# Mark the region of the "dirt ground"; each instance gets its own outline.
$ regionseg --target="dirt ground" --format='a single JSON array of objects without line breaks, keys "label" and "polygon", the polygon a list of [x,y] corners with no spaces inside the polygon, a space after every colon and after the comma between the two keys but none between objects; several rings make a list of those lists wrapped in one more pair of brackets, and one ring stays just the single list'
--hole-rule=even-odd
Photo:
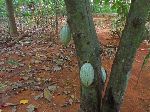
[{"label": "dirt ground", "polygon": [[[6,87],[0,93],[0,112],[27,112],[27,109],[35,110],[35,112],[75,112],[79,109],[80,101],[80,86],[79,77],[78,64],[74,45],[72,41],[68,47],[63,47],[58,38],[51,37],[51,40],[44,38],[38,38],[36,36],[24,38],[21,42],[16,44],[12,47],[6,48],[1,49],[0,56],[0,82]],[[150,112],[150,59],[144,67],[140,73],[140,70],[145,56],[148,52],[148,48],[150,48],[150,45],[147,45],[143,42],[137,52],[135,60],[133,66],[131,76],[125,96],[124,101],[121,108],[121,112]],[[102,29],[97,29],[97,33],[99,40],[105,45],[110,44],[118,46],[119,39],[111,38],[109,29],[104,28]],[[113,60],[114,59],[113,54],[114,51],[112,51],[109,57],[108,54],[102,56],[102,65],[106,70],[108,74],[110,73]],[[51,92],[47,92],[45,88],[53,88]],[[43,97],[43,90],[45,91],[44,93],[45,95]],[[24,99],[26,102],[21,103]],[[49,97],[49,101],[45,98]],[[109,51],[106,50],[107,54]]]}]

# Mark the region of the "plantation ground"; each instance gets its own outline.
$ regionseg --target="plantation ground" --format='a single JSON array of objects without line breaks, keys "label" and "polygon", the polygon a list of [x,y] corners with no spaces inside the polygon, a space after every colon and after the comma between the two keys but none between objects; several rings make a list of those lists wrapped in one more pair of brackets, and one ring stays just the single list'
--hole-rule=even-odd
[{"label": "plantation ground", "polygon": [[[24,37],[20,42],[15,44],[11,47],[1,46],[0,59],[0,78],[1,84],[0,101],[0,111],[5,112],[25,112],[29,109],[36,109],[36,112],[75,112],[79,109],[80,99],[80,90],[79,75],[77,59],[73,42],[72,41],[67,48],[63,47],[59,40],[56,36],[39,37],[35,34],[30,37]],[[139,75],[139,74],[144,57],[148,52],[149,45],[142,43],[140,47],[137,52],[135,62],[134,60],[131,76],[123,104],[121,108],[121,112],[150,112],[150,65],[150,61],[146,64]],[[110,73],[111,67],[119,40],[118,38],[112,38],[111,33],[109,30],[110,28],[109,21],[105,21],[103,25],[99,22],[96,23],[96,29],[99,40],[101,40],[103,49],[102,60],[102,64],[107,71],[108,75]],[[23,100],[28,102],[19,103]],[[43,96],[43,92],[45,89],[45,96]],[[99,17],[94,20],[98,21]],[[49,88],[48,92],[45,88]],[[49,97],[49,101],[45,98]],[[27,107],[30,105],[28,109]]]}]

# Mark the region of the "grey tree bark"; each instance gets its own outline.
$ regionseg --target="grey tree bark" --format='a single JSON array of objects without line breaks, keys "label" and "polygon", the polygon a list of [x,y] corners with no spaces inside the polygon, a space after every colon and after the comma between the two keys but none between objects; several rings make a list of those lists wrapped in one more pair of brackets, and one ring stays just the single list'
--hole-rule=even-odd
[{"label": "grey tree bark", "polygon": [[136,52],[140,44],[144,38],[145,28],[145,24],[148,14],[149,9],[150,11],[150,0],[132,0],[132,1],[129,13],[127,20],[126,25],[124,29],[122,34],[120,43],[119,48],[116,55],[114,62],[112,66],[109,83],[107,87],[107,88],[103,102],[102,107],[102,112],[119,112],[121,103],[122,103],[124,94],[128,84],[128,80],[130,76],[130,73]]},{"label": "grey tree bark", "polygon": [[6,0],[6,7],[8,15],[9,23],[10,33],[12,36],[16,36],[18,33],[17,34],[17,29],[15,21],[14,12],[13,1],[11,0]]},{"label": "grey tree bark", "polygon": [[92,17],[91,11],[90,4],[89,0],[65,0],[66,7],[68,15],[68,23],[71,29],[71,30],[75,45],[78,58],[79,66],[79,70],[83,64],[87,62],[91,63],[94,69],[94,76],[95,74],[94,82],[89,87],[85,87],[81,82],[81,103],[80,108],[81,106],[81,111],[86,112],[98,112],[100,111],[101,99],[101,91],[102,89],[100,75],[99,76],[100,70],[100,63],[101,63],[99,58],[100,54],[100,49],[99,44],[96,33]]}]

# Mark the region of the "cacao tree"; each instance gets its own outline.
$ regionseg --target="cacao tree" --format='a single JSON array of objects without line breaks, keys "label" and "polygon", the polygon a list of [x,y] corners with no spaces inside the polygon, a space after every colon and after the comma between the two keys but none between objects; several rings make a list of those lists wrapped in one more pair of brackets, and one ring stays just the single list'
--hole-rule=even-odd
[{"label": "cacao tree", "polygon": [[127,19],[125,27],[122,33],[121,40],[118,51],[117,52],[112,68],[110,76],[109,85],[108,83],[107,89],[104,100],[103,105],[103,112],[119,112],[121,103],[122,103],[124,94],[127,87],[129,76],[130,78],[130,73],[136,52],[140,44],[144,39],[145,29],[145,23],[147,19],[148,13],[150,9],[150,0],[132,0],[129,13]]},{"label": "cacao tree", "polygon": [[12,0],[6,0],[6,7],[8,15],[9,22],[10,34],[13,35],[17,35],[17,29],[15,21],[14,11],[13,2]]},{"label": "cacao tree", "polygon": [[72,35],[75,45],[78,58],[79,66],[80,70],[85,63],[90,63],[92,66],[94,70],[94,79],[92,83],[89,84],[91,85],[86,86],[82,83],[82,79],[81,82],[81,100],[80,111],[83,112],[118,112],[120,111],[120,107],[123,100],[123,98],[128,82],[129,76],[130,78],[130,73],[135,55],[137,49],[144,38],[145,28],[145,24],[148,13],[150,9],[150,0],[132,0],[129,13],[127,17],[126,23],[123,31],[121,36],[121,40],[119,46],[116,56],[114,60],[111,72],[109,81],[104,98],[102,100],[102,91],[103,87],[102,78],[101,63],[99,57],[101,49],[99,46],[92,18],[91,9],[89,0],[65,0],[66,7],[68,16],[68,23],[71,29]]},{"label": "cacao tree", "polygon": [[102,86],[100,77],[99,72],[100,74],[100,58],[99,60],[100,51],[99,42],[98,42],[96,33],[92,19],[91,9],[89,0],[65,0],[66,7],[68,14],[68,23],[71,29],[73,40],[74,38],[74,41],[77,53],[79,62],[79,67],[81,68],[84,63],[90,63],[92,66],[94,70],[94,79],[92,84],[87,87],[85,86],[81,83],[81,111],[86,112],[98,112],[100,111],[101,99],[101,94]]}]

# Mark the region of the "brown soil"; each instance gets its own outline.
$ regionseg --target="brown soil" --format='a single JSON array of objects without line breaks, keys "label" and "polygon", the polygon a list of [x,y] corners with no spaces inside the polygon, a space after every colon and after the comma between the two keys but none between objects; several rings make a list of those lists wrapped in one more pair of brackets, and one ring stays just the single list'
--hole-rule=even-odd
[{"label": "brown soil", "polygon": [[[26,112],[26,109],[29,104],[34,104],[37,108],[36,112],[76,112],[79,108],[80,87],[78,71],[78,65],[75,50],[72,42],[66,49],[57,40],[59,39],[54,39],[55,42],[47,43],[43,41],[37,42],[40,39],[35,38],[30,45],[27,45],[16,47],[17,45],[10,47],[11,51],[5,51],[0,54],[0,60],[5,63],[1,64],[4,67],[9,71],[0,71],[0,81],[3,83],[8,83],[8,85],[19,81],[22,83],[32,81],[33,79],[37,79],[41,81],[49,78],[52,83],[57,85],[58,89],[54,92],[51,102],[48,101],[44,98],[40,98],[37,100],[34,99],[34,97],[42,93],[44,90],[36,90],[34,86],[29,88],[23,89],[11,90],[9,85],[5,91],[1,92],[1,107],[2,112],[12,112],[12,107],[4,104],[9,103],[17,104],[17,112]],[[144,57],[148,52],[148,45],[142,44],[141,45],[137,52],[135,62],[134,60],[131,76],[123,103],[121,108],[121,112],[150,112],[150,61],[146,64],[139,75],[139,74]],[[98,33],[99,40],[105,45],[110,42],[116,45],[119,43],[119,39],[111,39],[108,29],[101,29]],[[105,57],[102,60],[102,64],[106,69],[108,73],[110,73],[113,60]],[[12,66],[6,62],[9,60],[19,60],[19,63],[24,63],[24,65],[15,68],[11,70]],[[65,62],[61,66],[61,70],[54,71],[53,69],[56,64],[57,63],[53,61],[61,58]],[[29,101],[27,104],[19,104],[21,99],[25,99]],[[24,56],[16,53],[20,52],[24,53]],[[39,86],[43,89],[44,83]],[[65,61],[64,57],[70,57]],[[25,79],[26,75],[29,79]],[[139,81],[137,80],[140,75]],[[49,68],[51,70],[46,70]]]}]

